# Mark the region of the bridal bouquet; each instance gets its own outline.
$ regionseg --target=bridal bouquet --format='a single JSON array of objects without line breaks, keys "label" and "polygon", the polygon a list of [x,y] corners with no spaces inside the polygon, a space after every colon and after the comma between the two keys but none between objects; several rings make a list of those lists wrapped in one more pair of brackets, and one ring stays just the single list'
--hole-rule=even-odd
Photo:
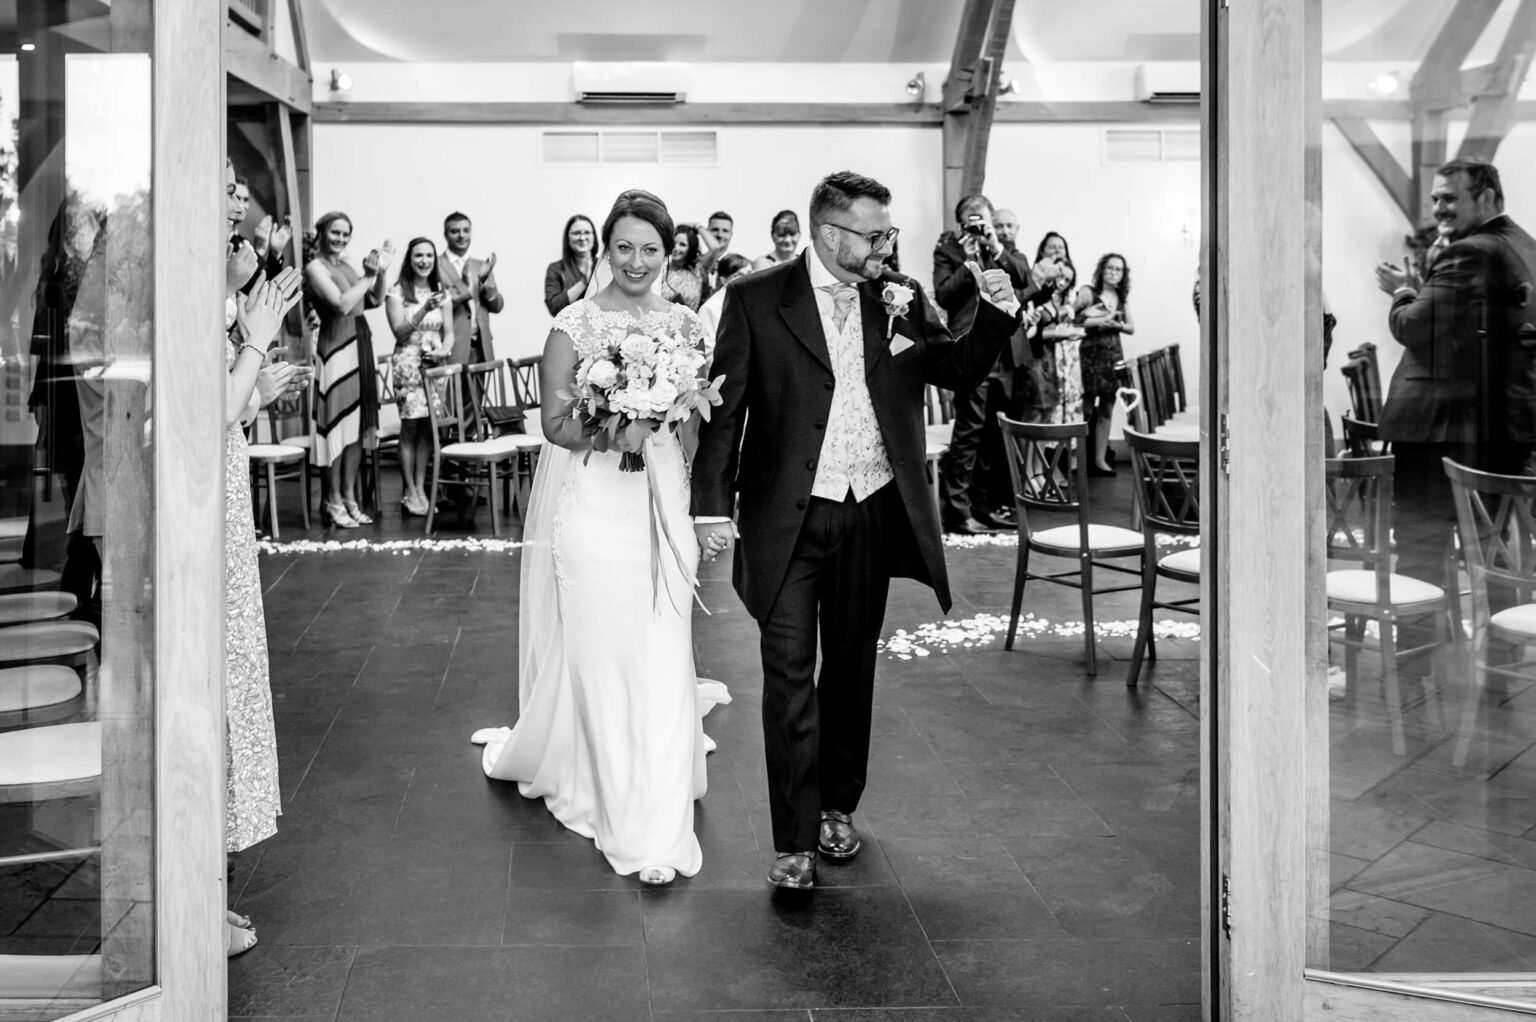
[{"label": "bridal bouquet", "polygon": [[703,376],[706,355],[683,335],[655,332],[635,324],[593,336],[574,339],[578,355],[574,392],[562,389],[557,396],[574,406],[564,426],[570,436],[588,438],[594,451],[622,450],[620,468],[624,471],[644,471],[645,463],[641,449],[646,435],[664,428],[675,430],[696,411],[707,421],[710,407],[721,403],[719,390],[723,375],[711,381]]}]

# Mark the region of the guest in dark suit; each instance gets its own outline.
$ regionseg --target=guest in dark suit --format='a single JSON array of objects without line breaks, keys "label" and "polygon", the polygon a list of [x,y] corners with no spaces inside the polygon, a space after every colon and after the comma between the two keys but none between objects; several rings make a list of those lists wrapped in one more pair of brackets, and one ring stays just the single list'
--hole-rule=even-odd
[{"label": "guest in dark suit", "polygon": [[[942,523],[946,531],[972,534],[1012,527],[1012,521],[999,511],[1010,502],[1006,490],[994,492],[998,478],[981,456],[985,448],[1000,453],[1002,444],[987,445],[988,433],[998,431],[996,412],[1009,410],[1009,396],[1015,360],[1008,346],[989,376],[977,386],[953,394],[954,416],[950,445],[939,463],[939,486]],[[1008,252],[994,230],[992,203],[982,194],[963,197],[955,209],[957,228],[940,236],[933,253],[933,276],[936,300],[946,313],[951,334],[958,337],[969,331],[979,303],[975,279],[968,264],[1005,271],[1016,291],[1029,299],[1028,275]]]},{"label": "guest in dark suit", "polygon": [[1445,243],[1420,282],[1409,268],[1383,264],[1376,269],[1380,287],[1393,296],[1389,320],[1392,335],[1405,347],[1382,407],[1379,435],[1392,443],[1395,459],[1396,529],[1400,571],[1438,584],[1455,519],[1452,494],[1440,460],[1445,456],[1486,471],[1515,475],[1526,471],[1536,436],[1536,241],[1503,212],[1504,198],[1498,170],[1486,162],[1457,160],[1440,167],[1432,182],[1431,203]]},{"label": "guest in dark suit", "polygon": [[552,316],[557,315],[563,308],[583,297],[595,267],[595,248],[597,232],[593,221],[580,213],[568,218],[562,233],[562,258],[549,264],[546,270],[544,290],[546,308]]},{"label": "guest in dark suit", "polygon": [[448,289],[452,301],[454,346],[451,362],[461,364],[480,363],[495,356],[489,314],[502,312],[505,303],[492,276],[497,256],[493,253],[483,260],[469,256],[473,225],[466,214],[453,212],[444,221],[446,248],[439,262],[441,279]]},{"label": "guest in dark suit", "polygon": [[[876,651],[891,577],[912,577],[933,587],[943,608],[950,605],[938,517],[925,477],[924,385],[968,391],[984,380],[1018,322],[1015,292],[1004,270],[971,271],[985,298],[968,333],[956,342],[914,280],[885,272],[882,257],[897,233],[890,225],[889,189],[859,174],[840,172],[821,180],[811,198],[812,249],[793,261],[740,277],[728,285],[711,373],[723,377],[722,403],[703,426],[692,473],[692,506],[703,557],[731,538],[737,492],[741,541],[734,558],[734,586],[760,627],[764,682],[763,715],[776,860],[767,875],[770,885],[799,888],[814,887],[818,854],[840,861],[854,857],[862,845],[852,820],[866,781]],[[822,669],[816,678],[819,627]]]}]

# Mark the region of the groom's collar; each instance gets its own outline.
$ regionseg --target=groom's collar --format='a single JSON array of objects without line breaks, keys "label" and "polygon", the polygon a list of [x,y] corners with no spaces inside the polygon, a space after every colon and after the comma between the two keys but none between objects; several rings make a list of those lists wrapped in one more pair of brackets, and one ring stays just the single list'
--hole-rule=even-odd
[{"label": "groom's collar", "polygon": [[[813,246],[807,246],[804,252],[804,256],[807,266],[811,287],[815,289],[831,287],[843,282],[833,275],[823,262]],[[861,282],[852,282],[857,287]]]}]

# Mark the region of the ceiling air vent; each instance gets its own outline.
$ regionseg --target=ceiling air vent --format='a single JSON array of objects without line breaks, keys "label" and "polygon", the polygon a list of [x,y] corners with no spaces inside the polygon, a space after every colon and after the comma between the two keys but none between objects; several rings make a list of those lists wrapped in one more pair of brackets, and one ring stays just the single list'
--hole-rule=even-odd
[{"label": "ceiling air vent", "polygon": [[600,153],[600,162],[607,164],[654,164],[660,162],[658,133],[654,131],[606,131],[601,134]]},{"label": "ceiling air vent", "polygon": [[670,62],[574,62],[573,67],[573,88],[577,102],[593,104],[673,104],[685,102],[691,77],[690,64]]},{"label": "ceiling air vent", "polygon": [[712,166],[718,165],[718,143],[717,132],[713,130],[691,131],[660,131],[659,155],[661,164],[669,165]]},{"label": "ceiling air vent", "polygon": [[595,165],[599,160],[600,133],[596,131],[545,131],[542,135],[542,160],[545,165]]},{"label": "ceiling air vent", "polygon": [[712,167],[718,165],[718,139],[716,130],[546,130],[541,133],[541,154],[543,164],[549,166],[616,164],[644,164],[686,167]]},{"label": "ceiling air vent", "polygon": [[1162,157],[1162,133],[1155,129],[1106,129],[1104,133],[1104,162],[1108,164],[1161,162]]}]

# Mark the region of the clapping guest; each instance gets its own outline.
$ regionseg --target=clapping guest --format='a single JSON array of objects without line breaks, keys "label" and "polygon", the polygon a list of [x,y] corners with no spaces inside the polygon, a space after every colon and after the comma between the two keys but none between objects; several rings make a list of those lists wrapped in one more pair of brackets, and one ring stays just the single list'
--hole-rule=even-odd
[{"label": "clapping guest", "polygon": [[1086,329],[1082,345],[1082,369],[1084,406],[1090,423],[1092,462],[1089,467],[1090,474],[1115,475],[1107,460],[1111,422],[1118,385],[1114,368],[1124,357],[1121,335],[1135,333],[1127,302],[1130,286],[1130,273],[1125,258],[1115,252],[1101,257],[1096,267],[1091,283],[1080,291],[1075,304],[1078,311],[1078,323]]},{"label": "clapping guest", "polygon": [[432,240],[422,237],[410,241],[395,285],[387,292],[385,310],[397,343],[391,359],[392,382],[400,417],[399,462],[403,485],[402,508],[408,514],[425,515],[430,508],[424,485],[431,451],[431,415],[444,416],[446,389],[443,380],[435,380],[429,390],[422,368],[440,363],[453,355],[455,325],[451,315],[443,315],[448,293],[440,272],[441,263]]},{"label": "clapping guest", "polygon": [[489,314],[502,312],[505,303],[493,277],[497,257],[494,252],[482,260],[469,255],[472,236],[472,222],[466,214],[453,211],[444,220],[445,251],[438,265],[439,275],[451,298],[454,340],[451,361],[458,364],[483,362],[495,355]]},{"label": "clapping guest", "polygon": [[714,249],[713,239],[694,224],[679,224],[676,229],[672,253],[661,284],[660,293],[664,299],[685,305],[696,313],[707,295],[707,279],[708,265],[712,260],[706,261],[706,252]]},{"label": "clapping guest", "polygon": [[354,230],[346,213],[330,212],[321,217],[316,226],[320,254],[305,267],[305,278],[322,322],[316,343],[319,366],[319,383],[315,414],[317,430],[315,455],[318,463],[327,467],[328,492],[321,519],[342,528],[355,528],[373,520],[362,511],[358,498],[358,474],[363,446],[374,442],[378,419],[378,400],[371,340],[363,312],[381,304],[386,287],[384,273],[394,253],[393,243],[387,240],[363,259],[361,273],[345,260],[345,251]]},{"label": "clapping guest", "polygon": [[561,258],[547,265],[545,280],[545,306],[551,315],[557,315],[561,309],[583,297],[594,270],[596,229],[592,221],[584,215],[576,214],[567,220],[562,233]]},{"label": "clapping guest", "polygon": [[800,221],[795,211],[786,209],[776,213],[771,222],[770,232],[774,247],[770,252],[755,261],[752,268],[759,269],[790,261],[797,257],[801,231]]}]

